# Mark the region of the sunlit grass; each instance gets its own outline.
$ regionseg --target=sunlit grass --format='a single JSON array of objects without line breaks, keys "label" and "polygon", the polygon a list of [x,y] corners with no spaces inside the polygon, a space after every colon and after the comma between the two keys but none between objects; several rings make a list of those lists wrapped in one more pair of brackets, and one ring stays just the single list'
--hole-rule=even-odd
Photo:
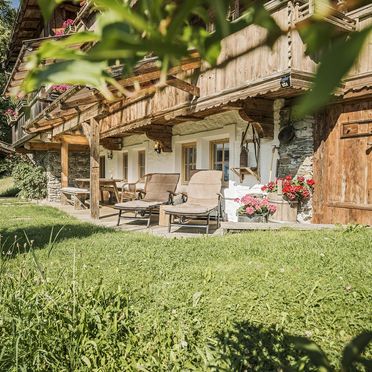
[{"label": "sunlit grass", "polygon": [[[150,370],[209,369],[215,364],[219,369],[236,370],[255,366],[256,370],[273,370],[285,363],[295,363],[296,356],[286,342],[287,335],[299,335],[309,337],[321,346],[333,364],[337,365],[342,347],[361,331],[372,328],[370,313],[372,268],[372,235],[370,230],[359,228],[344,230],[308,232],[283,231],[277,232],[255,232],[231,236],[184,239],[170,239],[110,230],[79,222],[54,209],[35,205],[17,205],[8,200],[0,204],[0,226],[3,247],[12,245],[15,235],[17,248],[7,263],[8,273],[17,272],[23,267],[35,267],[35,259],[23,252],[28,250],[26,235],[33,246],[36,259],[45,274],[45,280],[61,290],[70,288],[73,282],[80,288],[95,288],[102,279],[104,291],[120,292],[128,298],[127,310],[130,314],[126,326],[130,331],[123,345],[122,356],[109,355],[118,360],[117,368],[144,368]],[[42,345],[53,353],[53,345]],[[61,295],[61,305],[68,298]],[[57,331],[50,325],[54,338]],[[42,325],[42,311],[39,316]]]}]

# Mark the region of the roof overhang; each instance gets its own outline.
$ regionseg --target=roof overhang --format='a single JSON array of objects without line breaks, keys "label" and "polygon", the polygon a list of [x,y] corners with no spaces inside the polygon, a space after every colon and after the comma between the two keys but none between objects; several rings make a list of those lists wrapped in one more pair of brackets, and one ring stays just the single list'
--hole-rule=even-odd
[{"label": "roof overhang", "polygon": [[12,32],[8,49],[7,62],[7,68],[17,61],[17,57],[22,47],[23,41],[33,39],[39,36],[41,31],[42,23],[42,17],[40,9],[37,0],[21,0],[19,8],[14,25]]}]

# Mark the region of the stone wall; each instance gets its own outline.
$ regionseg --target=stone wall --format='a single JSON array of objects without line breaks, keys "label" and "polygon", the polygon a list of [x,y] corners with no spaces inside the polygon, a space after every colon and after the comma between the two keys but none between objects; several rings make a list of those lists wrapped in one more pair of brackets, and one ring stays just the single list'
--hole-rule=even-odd
[{"label": "stone wall", "polygon": [[[33,159],[36,164],[43,167],[45,170],[47,178],[47,200],[53,202],[60,202],[61,176],[61,157],[59,152],[35,152],[33,155]],[[89,178],[89,168],[90,160],[89,153],[83,152],[74,152],[69,154],[69,186],[76,186],[73,181],[77,178]]]},{"label": "stone wall", "polygon": [[[279,152],[278,177],[283,177],[287,175],[296,176],[303,176],[309,178],[313,178],[314,135],[314,129],[315,121],[313,117],[308,117],[300,121],[293,123],[293,125],[295,132],[295,138],[288,144],[280,144],[278,152]],[[298,222],[311,222],[312,214],[312,200],[310,199],[303,203],[302,203],[299,209],[298,218]]]},{"label": "stone wall", "polygon": [[308,176],[312,177],[313,171],[312,167],[314,151],[314,139],[313,135],[314,119],[315,118],[309,117],[301,121],[295,122],[293,125],[295,132],[295,138],[288,144],[280,144],[279,149],[279,158],[278,177],[282,177],[289,175],[295,176],[297,175]]}]

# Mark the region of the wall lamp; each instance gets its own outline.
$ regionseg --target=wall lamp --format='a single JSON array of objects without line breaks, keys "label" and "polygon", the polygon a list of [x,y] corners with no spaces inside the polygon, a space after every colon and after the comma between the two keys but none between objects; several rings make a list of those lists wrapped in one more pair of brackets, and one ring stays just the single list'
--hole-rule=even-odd
[{"label": "wall lamp", "polygon": [[161,145],[159,142],[155,142],[154,149],[155,152],[159,154],[160,154],[162,150]]}]

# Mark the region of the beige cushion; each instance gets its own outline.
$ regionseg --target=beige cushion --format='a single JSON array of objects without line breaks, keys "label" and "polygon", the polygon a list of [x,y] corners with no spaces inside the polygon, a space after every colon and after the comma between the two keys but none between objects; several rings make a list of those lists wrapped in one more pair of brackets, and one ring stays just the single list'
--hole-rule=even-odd
[{"label": "beige cushion", "polygon": [[219,195],[222,185],[222,171],[208,170],[202,170],[204,171],[199,171],[192,176],[187,187],[187,194],[188,198],[186,203],[173,206],[167,206],[163,209],[169,214],[182,215],[200,215],[207,214],[218,207]]},{"label": "beige cushion", "polygon": [[135,210],[148,209],[148,208],[157,206],[163,204],[163,202],[159,201],[145,202],[147,201],[141,200],[135,200],[126,202],[122,203],[119,203],[115,204],[115,208],[118,209],[128,209]]},{"label": "beige cushion", "polygon": [[209,206],[196,205],[188,203],[183,203],[185,204],[181,204],[173,206],[166,206],[164,207],[164,211],[169,214],[182,215],[194,215],[192,214],[198,215],[207,214],[211,211],[217,207],[217,206]]},{"label": "beige cushion", "polygon": [[200,171],[196,173],[191,177],[187,190],[188,202],[195,205],[199,204],[211,206],[212,205],[218,206],[218,200],[222,185],[222,171],[210,170],[206,170],[204,171]]},{"label": "beige cushion", "polygon": [[179,180],[180,174],[155,173],[147,176],[146,179],[145,191],[146,193],[143,199],[145,201],[160,201],[164,203],[168,202],[169,198],[169,191],[175,192]]}]

